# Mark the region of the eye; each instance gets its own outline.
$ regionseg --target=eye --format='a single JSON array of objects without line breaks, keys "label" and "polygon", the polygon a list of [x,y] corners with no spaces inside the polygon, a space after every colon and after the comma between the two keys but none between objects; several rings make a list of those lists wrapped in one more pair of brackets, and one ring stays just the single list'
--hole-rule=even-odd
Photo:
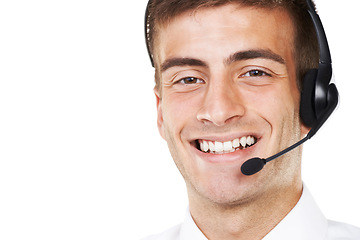
[{"label": "eye", "polygon": [[243,75],[241,76],[244,77],[256,77],[271,76],[271,75],[263,71],[259,70],[253,70],[249,71]]},{"label": "eye", "polygon": [[177,83],[186,84],[184,85],[196,84],[200,84],[204,83],[204,80],[194,77],[188,77],[180,79]]}]

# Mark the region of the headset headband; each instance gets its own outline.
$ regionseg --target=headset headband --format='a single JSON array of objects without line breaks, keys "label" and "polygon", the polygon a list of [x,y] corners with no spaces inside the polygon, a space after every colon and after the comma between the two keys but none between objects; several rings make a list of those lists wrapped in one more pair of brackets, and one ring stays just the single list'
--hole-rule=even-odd
[{"label": "headset headband", "polygon": [[312,0],[307,0],[308,8],[308,12],[310,15],[314,24],[315,29],[318,41],[320,52],[320,59],[319,63],[328,64],[332,64],[330,52],[326,35],[321,21],[318,14],[316,13],[314,4],[313,4]]},{"label": "headset headband", "polygon": [[151,0],[149,0],[146,8],[145,17],[145,35],[146,45],[148,53],[152,66],[153,68],[154,66],[153,55],[151,54],[150,47],[150,29],[149,24],[150,26],[149,18],[150,20],[149,10],[151,2]]}]

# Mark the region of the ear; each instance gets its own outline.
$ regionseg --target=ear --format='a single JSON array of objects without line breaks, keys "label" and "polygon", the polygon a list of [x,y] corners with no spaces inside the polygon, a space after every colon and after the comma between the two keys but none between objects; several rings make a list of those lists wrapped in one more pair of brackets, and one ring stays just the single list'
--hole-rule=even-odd
[{"label": "ear", "polygon": [[162,106],[162,102],[159,90],[156,86],[154,89],[154,93],[156,98],[157,116],[157,124],[159,132],[162,138],[165,139],[164,129],[163,124],[163,119]]}]

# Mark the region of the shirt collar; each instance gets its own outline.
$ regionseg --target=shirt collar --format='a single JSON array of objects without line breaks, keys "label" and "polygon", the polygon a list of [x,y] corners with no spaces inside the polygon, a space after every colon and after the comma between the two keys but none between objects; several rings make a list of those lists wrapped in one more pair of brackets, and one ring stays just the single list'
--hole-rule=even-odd
[{"label": "shirt collar", "polygon": [[327,232],[328,222],[318,207],[306,186],[304,184],[303,192],[301,197],[297,204],[281,222],[262,240],[277,240],[281,239],[304,240],[302,239],[311,240],[318,240],[325,239]]},{"label": "shirt collar", "polygon": [[195,240],[207,240],[207,239],[197,226],[194,221],[190,213],[189,209],[188,209],[186,214],[184,222],[182,223],[180,231],[179,240],[190,240],[188,239]]},{"label": "shirt collar", "polygon": [[[269,233],[262,240],[279,240],[284,239],[301,240],[305,239],[310,240],[314,240],[325,239],[327,230],[327,221],[318,207],[306,186],[304,185],[302,196],[296,205],[284,219]],[[190,239],[195,240],[205,240],[207,239],[194,222],[188,209],[185,220],[181,226],[179,240],[186,240]]]}]

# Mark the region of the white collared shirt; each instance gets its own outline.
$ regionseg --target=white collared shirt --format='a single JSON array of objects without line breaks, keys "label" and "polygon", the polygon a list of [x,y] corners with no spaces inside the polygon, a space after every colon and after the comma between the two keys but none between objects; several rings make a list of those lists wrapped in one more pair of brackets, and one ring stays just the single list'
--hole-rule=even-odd
[{"label": "white collared shirt", "polygon": [[[360,240],[360,229],[350,225],[327,220],[322,213],[315,202],[308,189],[304,186],[302,195],[298,203],[280,223],[270,232],[262,240],[340,240]],[[207,240],[207,239],[194,222],[189,211],[187,213],[184,222],[158,235],[154,235],[144,239],[145,240]]]}]

